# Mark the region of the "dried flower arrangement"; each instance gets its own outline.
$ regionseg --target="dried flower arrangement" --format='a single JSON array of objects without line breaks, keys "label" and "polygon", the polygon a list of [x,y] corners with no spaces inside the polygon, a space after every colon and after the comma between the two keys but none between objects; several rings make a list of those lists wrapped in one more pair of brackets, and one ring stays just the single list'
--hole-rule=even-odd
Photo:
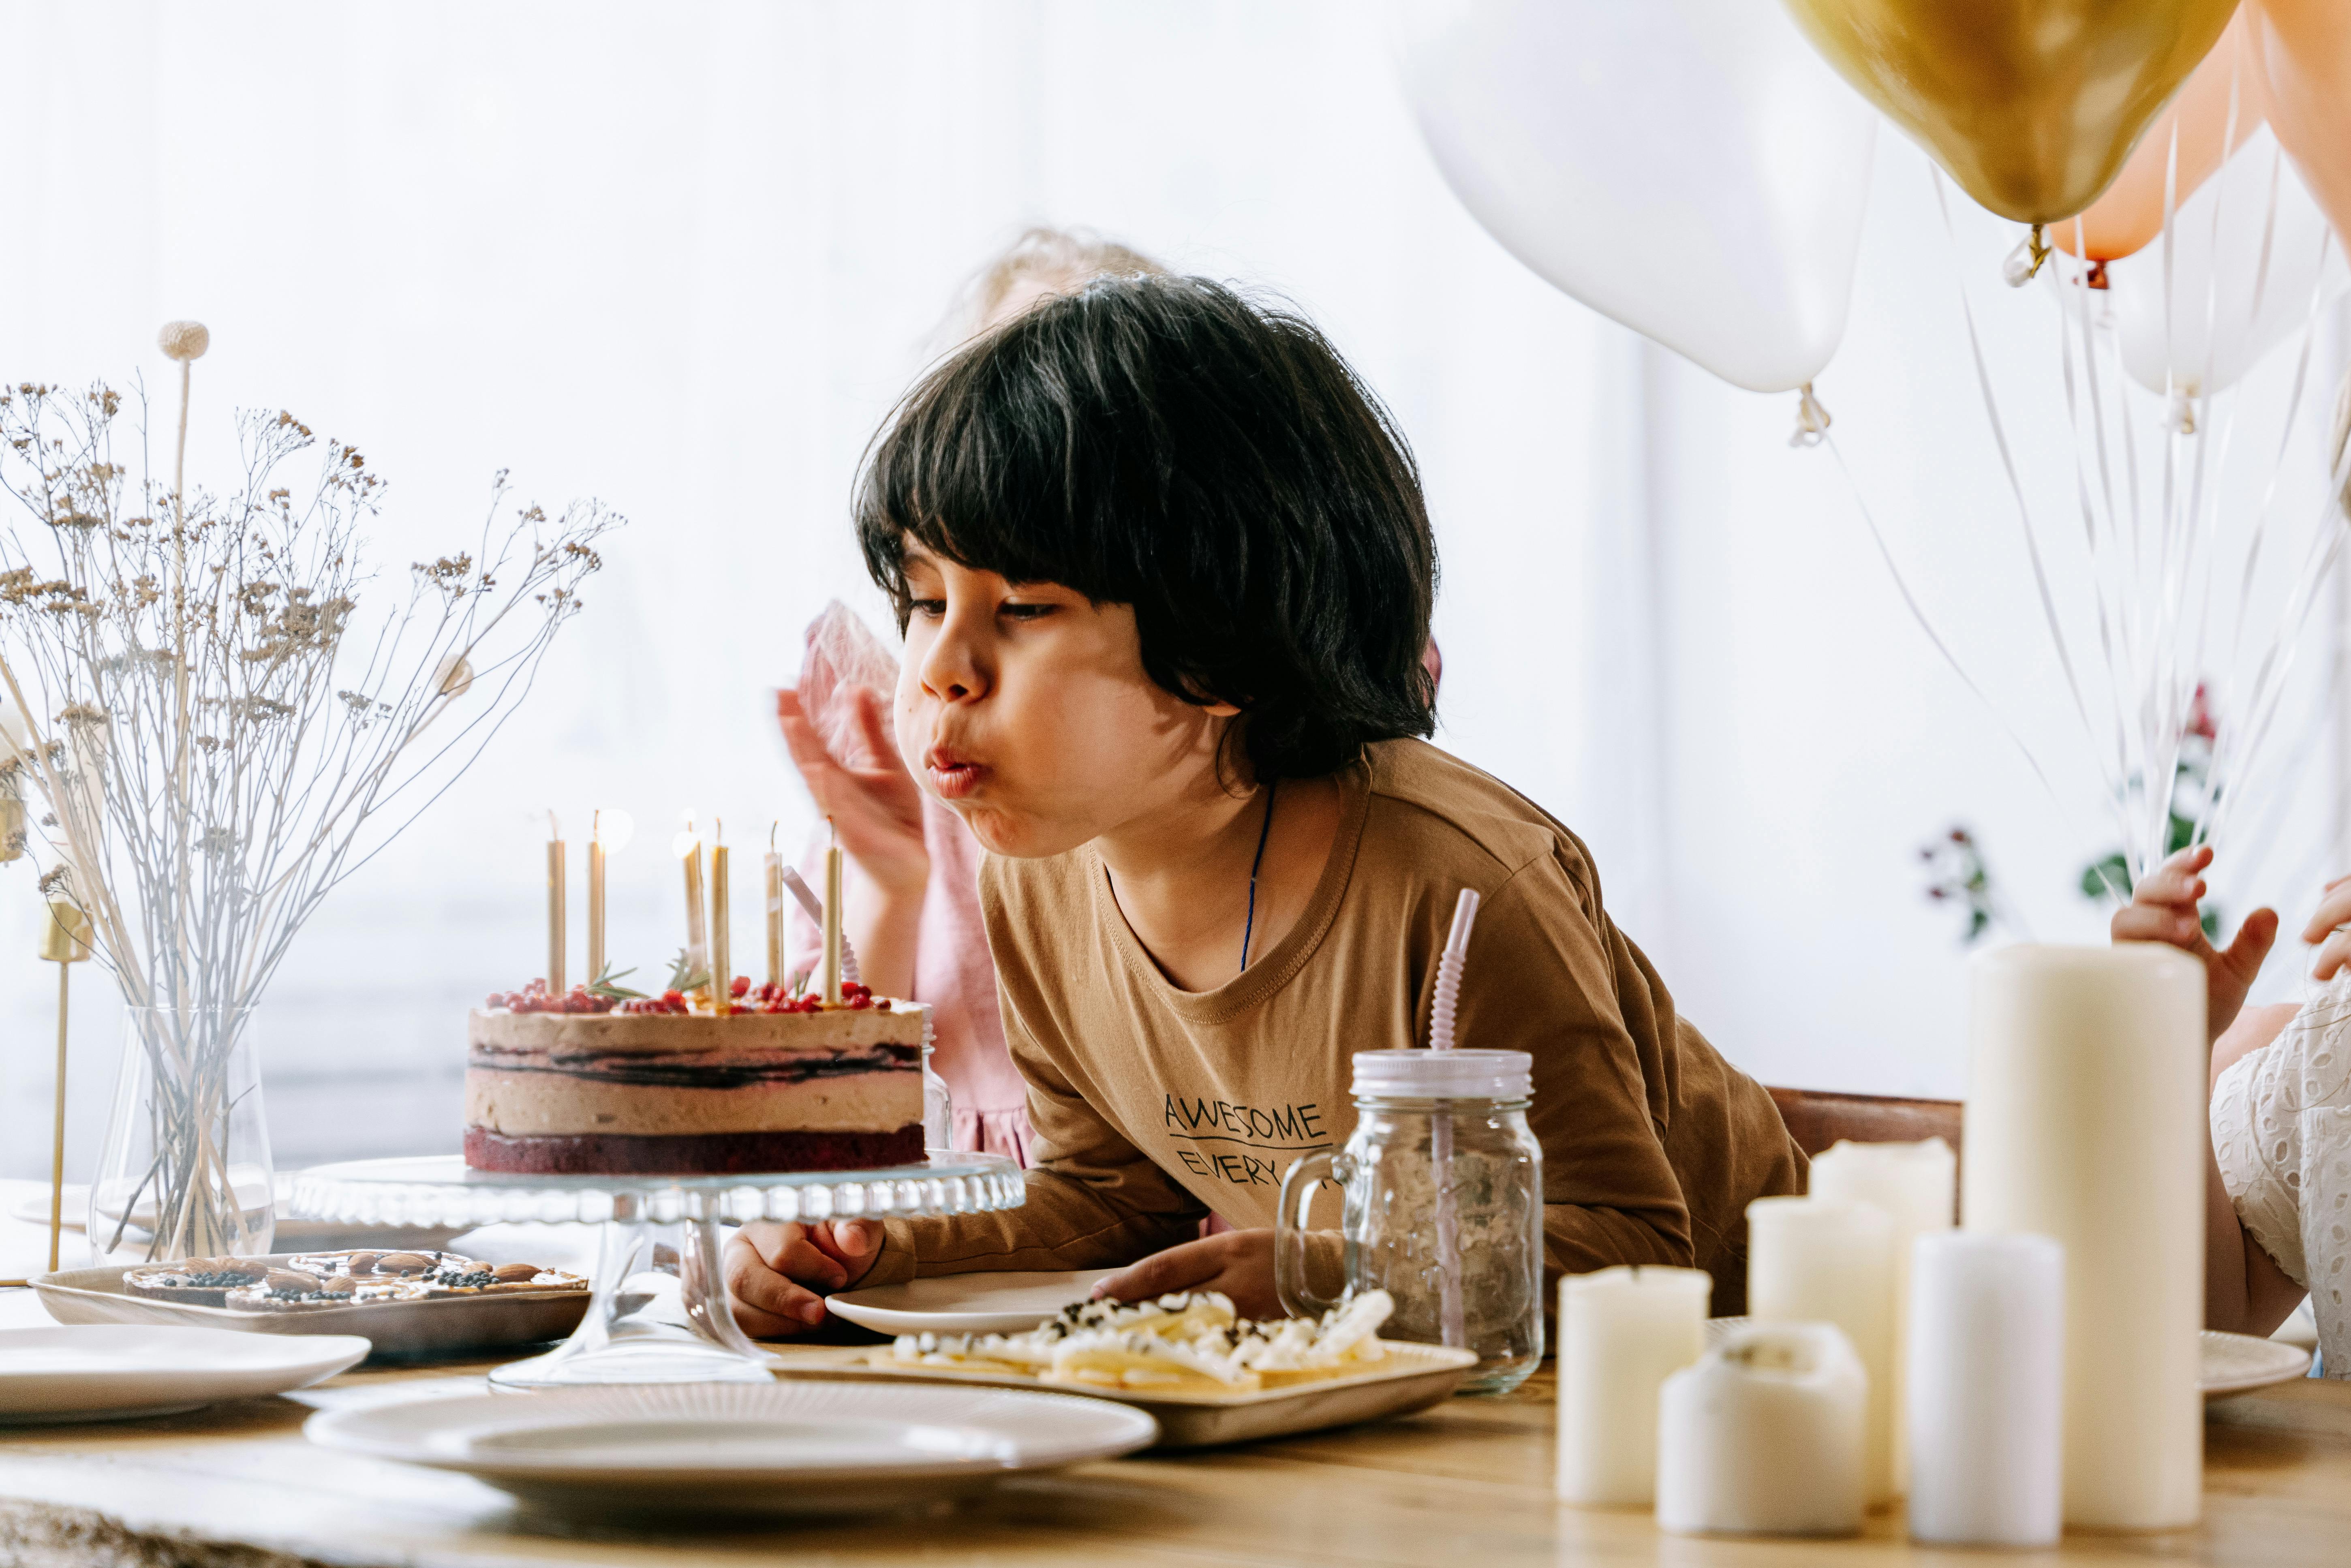
[{"label": "dried flower arrangement", "polygon": [[[196,323],[172,323],[161,341],[183,371],[172,483],[147,476],[143,417],[126,422],[124,397],[102,385],[77,393],[26,382],[0,392],[0,480],[31,521],[0,532],[0,692],[15,710],[0,737],[15,790],[35,796],[50,881],[87,915],[94,949],[120,982],[133,1020],[125,1072],[141,1052],[152,1082],[143,1165],[93,1218],[92,1242],[105,1251],[143,1230],[148,1258],[259,1251],[269,1228],[267,1195],[238,1197],[230,1174],[231,1055],[295,936],[329,894],[452,784],[522,701],[554,634],[579,608],[579,584],[601,565],[594,541],[620,520],[590,501],[554,517],[528,507],[505,520],[503,472],[476,549],[412,567],[405,601],[374,622],[362,615],[360,531],[379,510],[382,486],[360,454],[283,413],[241,415],[242,484],[223,493],[183,490],[188,364],[207,343]],[[291,477],[295,459],[317,452],[316,476]]]}]

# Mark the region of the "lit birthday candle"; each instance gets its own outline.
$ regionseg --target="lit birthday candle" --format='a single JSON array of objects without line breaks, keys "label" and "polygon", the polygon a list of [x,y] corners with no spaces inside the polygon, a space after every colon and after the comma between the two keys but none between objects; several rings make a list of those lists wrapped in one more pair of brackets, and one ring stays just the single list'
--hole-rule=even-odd
[{"label": "lit birthday candle", "polygon": [[634,823],[627,812],[605,808],[594,812],[588,854],[589,886],[588,902],[588,964],[591,983],[604,976],[607,967],[606,946],[606,887],[607,856],[626,846],[632,836]]},{"label": "lit birthday candle", "polygon": [[776,846],[777,824],[771,822],[769,846],[765,856],[766,978],[769,986],[781,987],[784,977],[785,923],[783,870],[782,857]]},{"label": "lit birthday candle", "polygon": [[[842,1001],[842,936],[841,915],[842,890],[842,856],[835,832],[828,845],[825,856],[825,883],[822,967],[821,970],[822,999],[830,1005]],[[831,821],[828,818],[828,830],[831,831]]]},{"label": "lit birthday candle", "polygon": [[702,846],[692,811],[684,813],[685,828],[673,841],[674,852],[680,858],[684,869],[687,932],[684,966],[688,974],[706,969],[707,950]]},{"label": "lit birthday candle", "polygon": [[732,1010],[732,978],[729,913],[729,852],[723,841],[723,819],[715,819],[711,852],[709,942],[713,1008],[723,1016]]},{"label": "lit birthday candle", "polygon": [[565,991],[565,962],[567,941],[566,848],[554,810],[549,810],[550,838],[548,847],[549,941],[548,984],[549,995],[561,996]]}]

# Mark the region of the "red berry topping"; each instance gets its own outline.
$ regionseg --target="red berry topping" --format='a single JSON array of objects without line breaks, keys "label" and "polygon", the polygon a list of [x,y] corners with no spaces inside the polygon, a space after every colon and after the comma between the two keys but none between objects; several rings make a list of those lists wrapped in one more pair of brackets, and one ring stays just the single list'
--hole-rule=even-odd
[{"label": "red berry topping", "polygon": [[749,990],[751,983],[747,976],[737,976],[732,980],[729,988],[729,995],[733,998],[740,998],[746,996]]}]

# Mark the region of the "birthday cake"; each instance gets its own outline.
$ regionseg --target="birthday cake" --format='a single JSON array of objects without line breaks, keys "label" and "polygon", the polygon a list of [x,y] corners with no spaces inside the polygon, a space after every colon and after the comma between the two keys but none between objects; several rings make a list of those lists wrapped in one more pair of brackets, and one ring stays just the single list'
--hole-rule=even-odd
[{"label": "birthday cake", "polygon": [[721,1175],[883,1167],[918,1162],[925,1156],[923,1052],[927,1009],[846,985],[837,1004],[737,979],[724,1011],[673,989],[658,997],[620,1000],[577,990],[556,997],[540,987],[493,998],[469,1017],[464,1149],[468,1166],[483,1170],[538,1175]]}]

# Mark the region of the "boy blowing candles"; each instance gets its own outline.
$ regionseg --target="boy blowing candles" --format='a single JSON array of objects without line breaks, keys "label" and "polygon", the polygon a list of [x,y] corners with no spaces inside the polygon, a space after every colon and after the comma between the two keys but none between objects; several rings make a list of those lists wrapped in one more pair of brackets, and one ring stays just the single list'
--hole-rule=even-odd
[{"label": "boy blowing candles", "polygon": [[[895,601],[905,639],[894,733],[914,777],[958,812],[987,851],[981,894],[1008,1045],[1028,1086],[1034,1162],[1021,1209],[955,1218],[746,1226],[727,1247],[726,1277],[746,1330],[770,1338],[823,1321],[821,1292],[940,1272],[1129,1266],[1103,1286],[1123,1300],[1190,1289],[1223,1291],[1245,1315],[1278,1317],[1270,1225],[1286,1166],[1352,1129],[1352,1053],[1425,1041],[1437,958],[1461,888],[1482,898],[1458,1017],[1463,1044],[1533,1055],[1532,1124],[1543,1145],[1548,1273],[1642,1261],[1710,1270],[1719,1312],[1742,1310],[1746,1204],[1802,1188],[1803,1163],[1768,1095],[1679,1018],[1660,977],[1607,915],[1596,871],[1579,839],[1508,786],[1431,747],[1433,681],[1423,665],[1437,563],[1414,462],[1387,414],[1311,323],[1197,277],[1130,277],[1045,302],[962,348],[911,392],[871,451],[854,509],[868,569]],[[1211,1210],[1236,1228],[1195,1239]]]}]

